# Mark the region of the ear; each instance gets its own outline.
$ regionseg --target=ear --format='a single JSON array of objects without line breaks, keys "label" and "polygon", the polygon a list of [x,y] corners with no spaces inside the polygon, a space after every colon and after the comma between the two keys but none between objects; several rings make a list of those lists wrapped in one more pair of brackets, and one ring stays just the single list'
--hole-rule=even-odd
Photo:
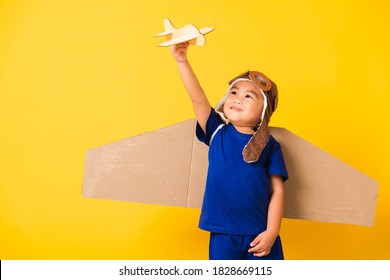
[{"label": "ear", "polygon": [[277,87],[275,83],[271,81],[272,85],[271,89],[267,92],[267,93],[269,97],[268,101],[269,100],[271,104],[272,111],[273,113],[276,109],[278,104],[278,91]]}]

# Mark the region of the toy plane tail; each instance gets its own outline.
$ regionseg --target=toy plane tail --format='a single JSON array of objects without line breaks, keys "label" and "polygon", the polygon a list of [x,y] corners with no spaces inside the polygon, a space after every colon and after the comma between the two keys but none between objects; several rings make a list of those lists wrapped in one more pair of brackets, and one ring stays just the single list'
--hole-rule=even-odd
[{"label": "toy plane tail", "polygon": [[165,31],[161,33],[154,35],[157,36],[165,36],[173,33],[174,29],[175,31],[176,29],[172,24],[169,19],[165,18],[167,19],[164,19],[164,25]]},{"label": "toy plane tail", "polygon": [[169,19],[165,18],[164,21],[164,27],[166,32],[172,33],[176,28],[174,27]]}]

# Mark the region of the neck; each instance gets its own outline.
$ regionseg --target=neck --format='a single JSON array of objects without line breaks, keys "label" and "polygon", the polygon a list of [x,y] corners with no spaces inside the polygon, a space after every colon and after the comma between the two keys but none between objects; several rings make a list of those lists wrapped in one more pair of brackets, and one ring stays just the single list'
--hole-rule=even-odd
[{"label": "neck", "polygon": [[245,134],[254,134],[255,132],[253,128],[248,126],[241,126],[234,124],[232,124],[238,132]]}]

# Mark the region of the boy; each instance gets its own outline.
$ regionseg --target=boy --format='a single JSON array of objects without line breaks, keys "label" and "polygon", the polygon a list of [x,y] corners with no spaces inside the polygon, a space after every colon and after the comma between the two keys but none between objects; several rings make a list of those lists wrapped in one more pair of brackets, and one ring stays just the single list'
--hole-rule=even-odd
[{"label": "boy", "polygon": [[203,230],[210,231],[209,259],[284,259],[283,252],[279,234],[284,204],[284,194],[283,183],[288,177],[279,143],[268,132],[268,122],[277,104],[277,86],[261,73],[252,71],[238,77],[231,81],[226,95],[217,106],[216,110],[212,108],[191,67],[187,58],[187,50],[189,46],[188,42],[169,47],[177,63],[181,78],[192,102],[197,122],[196,134],[199,139],[209,146],[209,166],[205,192],[199,226]]}]

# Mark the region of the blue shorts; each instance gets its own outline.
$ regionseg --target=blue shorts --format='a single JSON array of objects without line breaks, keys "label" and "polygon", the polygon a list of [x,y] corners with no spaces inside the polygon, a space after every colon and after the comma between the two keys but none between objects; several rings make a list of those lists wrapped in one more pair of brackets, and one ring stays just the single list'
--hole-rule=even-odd
[{"label": "blue shorts", "polygon": [[209,251],[209,259],[212,260],[283,260],[284,258],[282,246],[281,241],[279,236],[277,237],[269,255],[262,257],[257,257],[247,251],[251,248],[250,244],[256,237],[256,235],[235,235],[216,233],[211,232],[210,236]]}]

